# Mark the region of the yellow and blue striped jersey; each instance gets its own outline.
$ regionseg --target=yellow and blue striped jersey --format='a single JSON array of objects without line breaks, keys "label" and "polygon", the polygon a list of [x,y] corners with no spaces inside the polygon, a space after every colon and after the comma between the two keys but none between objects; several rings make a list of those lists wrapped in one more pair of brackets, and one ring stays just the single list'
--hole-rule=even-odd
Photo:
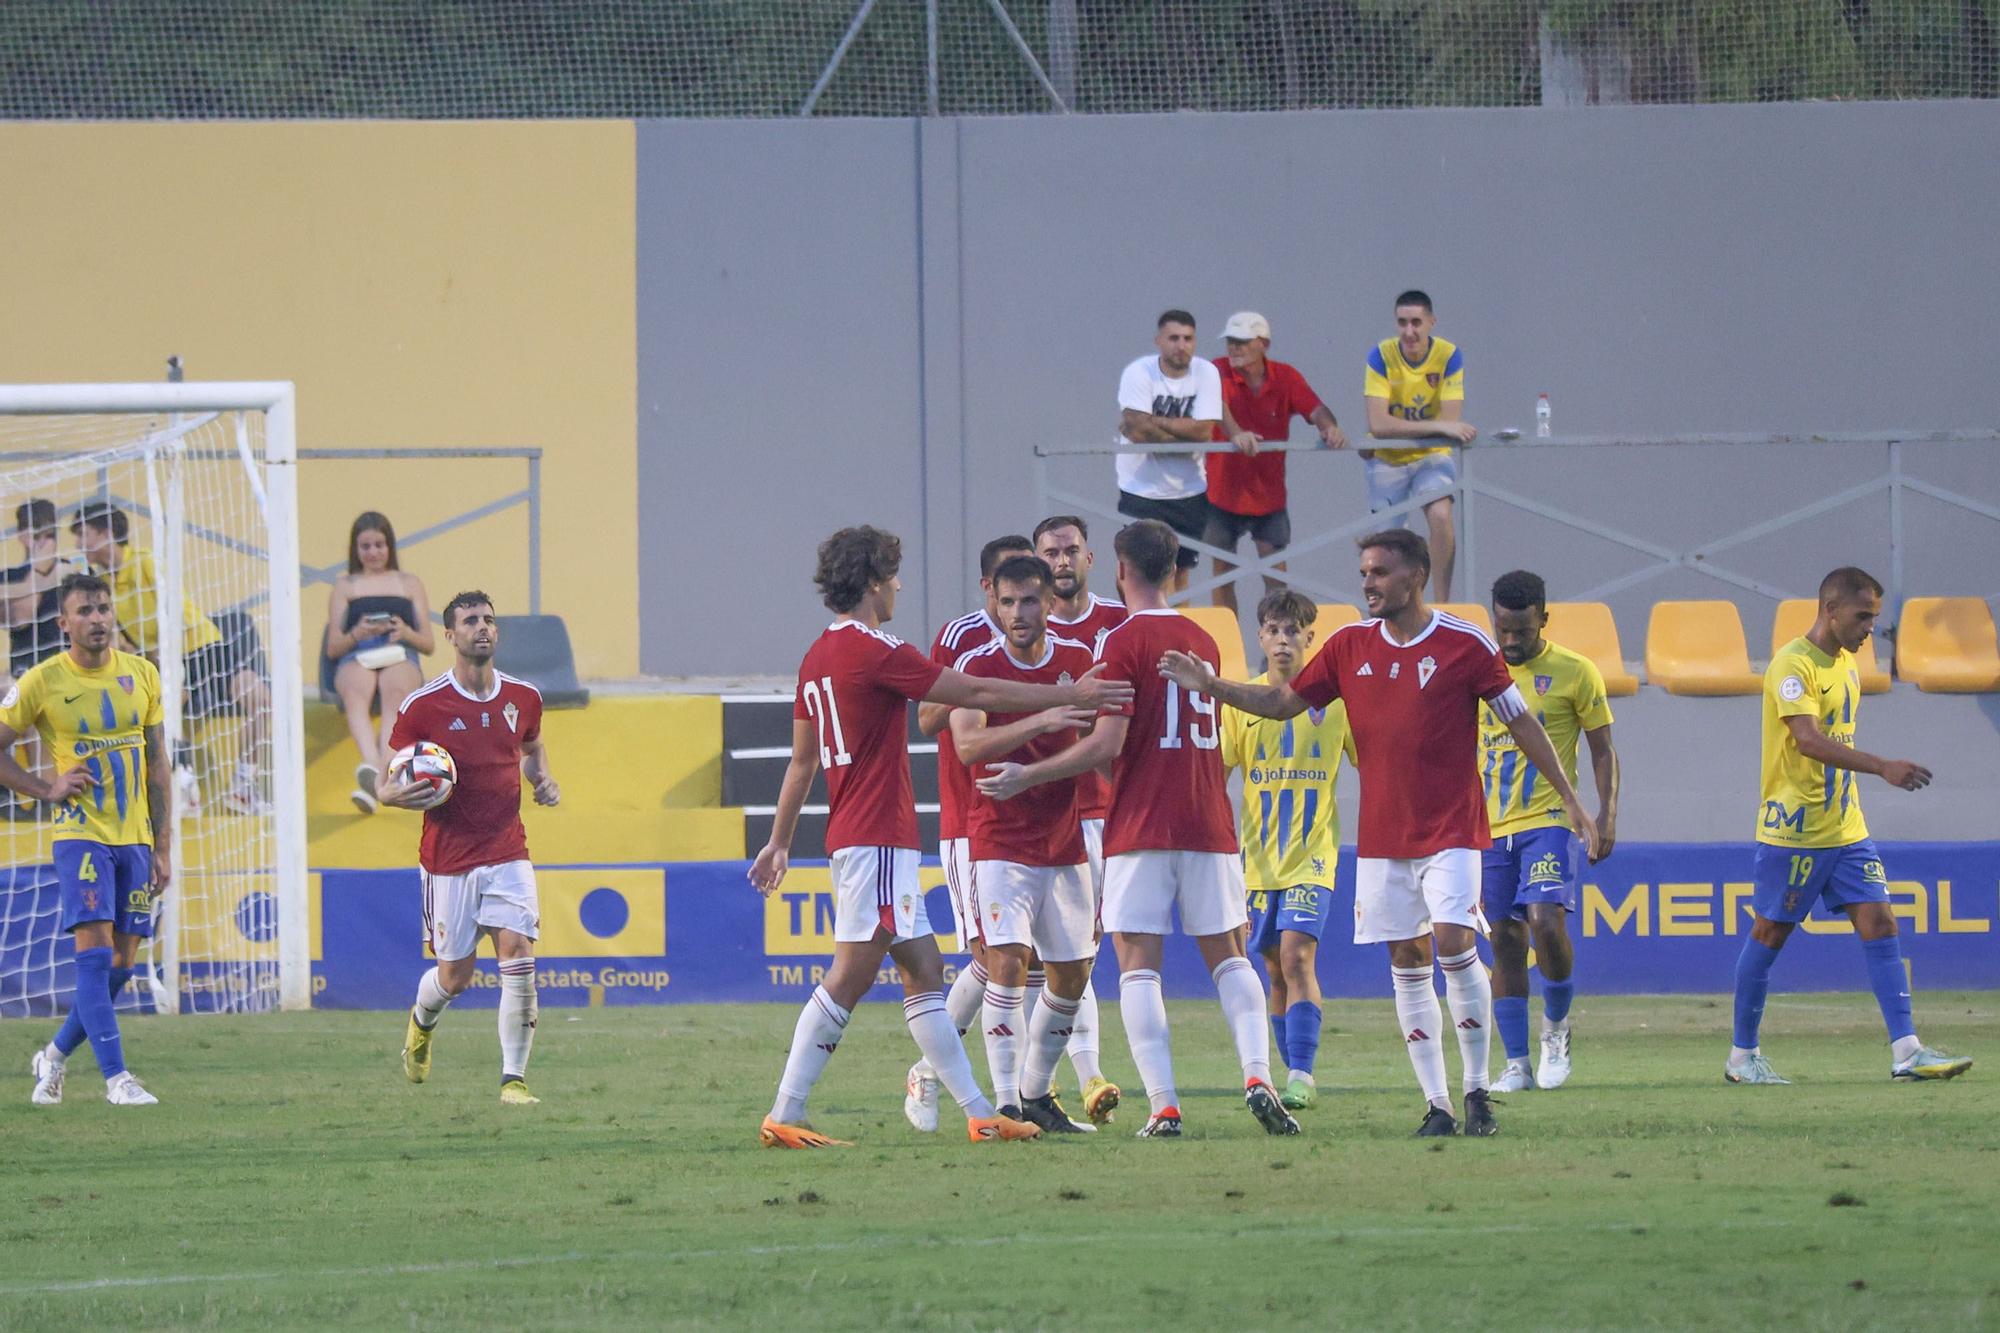
[{"label": "yellow and blue striped jersey", "polygon": [[[1436,420],[1445,401],[1463,401],[1463,353],[1451,342],[1433,336],[1428,356],[1416,366],[1406,360],[1397,337],[1385,340],[1369,352],[1364,379],[1364,396],[1388,399],[1388,415],[1405,420]],[[1449,444],[1409,446],[1394,444],[1374,447],[1376,459],[1398,466],[1433,456],[1449,456]]]},{"label": "yellow and blue striped jersey", "polygon": [[[1344,702],[1337,700],[1324,710],[1315,709],[1283,721],[1261,718],[1230,707],[1224,710],[1222,744],[1224,767],[1241,767],[1244,776],[1240,828],[1247,889],[1252,892],[1276,891],[1307,883],[1333,887],[1340,822],[1334,799],[1335,776],[1343,753],[1352,762],[1355,755]],[[1252,683],[1268,683],[1268,673]]]},{"label": "yellow and blue striped jersey", "polygon": [[[1613,720],[1601,672],[1592,660],[1544,639],[1541,653],[1524,664],[1508,668],[1520,692],[1544,728],[1573,787],[1577,781],[1579,741],[1583,733],[1610,725]],[[1529,829],[1565,825],[1558,792],[1520,752],[1512,734],[1485,703],[1481,703],[1480,770],[1492,834],[1496,838]]]},{"label": "yellow and blue striped jersey", "polygon": [[1855,657],[1845,650],[1831,658],[1803,636],[1785,645],[1774,657],[1765,675],[1762,714],[1762,778],[1758,841],[1771,845],[1814,848],[1844,846],[1869,837],[1856,788],[1857,772],[1822,764],[1802,756],[1784,718],[1796,715],[1813,716],[1821,732],[1839,744],[1853,745],[1861,693]]},{"label": "yellow and blue striped jersey", "polygon": [[144,729],[163,724],[162,693],[157,669],[145,659],[119,650],[102,669],[85,669],[66,651],[49,657],[25,673],[0,704],[0,720],[19,735],[38,730],[58,772],[82,766],[97,779],[98,786],[70,799],[57,811],[51,832],[52,840],[85,839],[111,846],[149,844],[153,837],[147,796]]},{"label": "yellow and blue striped jersey", "polygon": [[[114,616],[126,638],[140,654],[153,655],[158,651],[156,614],[159,581],[153,554],[143,548],[129,547],[117,569],[104,572],[112,590]],[[183,597],[182,616],[183,630],[182,655],[221,641],[219,628],[189,598]]]}]

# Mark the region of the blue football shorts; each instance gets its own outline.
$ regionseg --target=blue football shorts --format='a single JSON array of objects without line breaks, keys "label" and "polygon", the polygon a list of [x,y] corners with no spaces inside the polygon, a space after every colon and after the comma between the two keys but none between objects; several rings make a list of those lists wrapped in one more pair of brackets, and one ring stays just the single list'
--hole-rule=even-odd
[{"label": "blue football shorts", "polygon": [[153,934],[152,853],[147,845],[108,845],[86,839],[62,839],[52,843],[52,855],[60,887],[60,929],[66,933],[87,922],[110,921],[117,933],[149,937]]},{"label": "blue football shorts", "polygon": [[1316,884],[1300,884],[1281,890],[1252,892],[1248,895],[1250,952],[1262,954],[1277,951],[1281,932],[1290,931],[1308,935],[1316,941],[1322,938],[1329,919],[1334,893],[1330,887]]},{"label": "blue football shorts", "polygon": [[1815,848],[1791,848],[1759,843],[1756,849],[1753,872],[1756,914],[1768,921],[1796,923],[1807,917],[1815,903],[1823,899],[1832,910],[1856,903],[1889,902],[1886,873],[1872,838],[1843,846]]},{"label": "blue football shorts", "polygon": [[1482,908],[1489,922],[1525,918],[1527,905],[1556,902],[1572,913],[1578,909],[1581,879],[1586,857],[1581,839],[1567,826],[1525,830],[1500,837],[1482,853]]}]

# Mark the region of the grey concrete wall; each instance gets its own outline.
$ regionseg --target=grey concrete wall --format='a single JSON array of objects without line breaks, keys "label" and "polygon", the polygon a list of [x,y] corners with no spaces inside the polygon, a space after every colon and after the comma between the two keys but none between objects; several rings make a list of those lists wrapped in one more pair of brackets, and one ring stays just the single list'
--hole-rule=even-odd
[{"label": "grey concrete wall", "polygon": [[[1212,340],[1230,310],[1255,307],[1273,320],[1276,355],[1299,365],[1350,427],[1362,419],[1361,357],[1391,330],[1389,300],[1406,285],[1427,287],[1468,360],[1468,419],[1485,428],[1531,424],[1534,394],[1548,390],[1563,434],[2000,426],[2000,284],[1991,219],[2000,198],[2000,105],[1927,103],[779,123],[645,122],[639,136],[642,662],[653,673],[788,672],[820,617],[808,581],[813,543],[834,526],[868,519],[904,533],[908,592],[896,628],[920,640],[972,597],[970,555],[985,538],[1038,518],[1032,444],[1108,439],[1118,368],[1147,349],[1158,309],[1186,305]],[[1475,459],[1484,475],[1672,547],[1684,532],[1715,538],[1844,486],[1870,466],[1863,450],[1821,455],[1803,449],[1768,453],[1632,451],[1573,459],[1537,449]],[[1598,539],[1491,507],[1479,514],[1482,575],[1530,562],[1567,596],[1631,568],[1634,558]],[[1832,562],[1884,559],[1885,506],[1868,499],[1730,554],[1738,568],[1801,592]],[[1926,591],[1992,593],[1998,528],[1922,500],[1910,572]],[[1303,536],[1363,513],[1359,464],[1349,456],[1293,459],[1295,529]],[[1715,582],[1682,572],[1615,599],[1631,657],[1651,598],[1717,594]],[[1944,485],[2000,502],[2000,461],[1964,451],[1924,463]],[[1058,467],[1055,481],[1111,497],[1108,459]],[[1300,560],[1321,581],[1351,580],[1344,552]],[[1768,634],[1769,601],[1743,593],[1753,651]]]}]

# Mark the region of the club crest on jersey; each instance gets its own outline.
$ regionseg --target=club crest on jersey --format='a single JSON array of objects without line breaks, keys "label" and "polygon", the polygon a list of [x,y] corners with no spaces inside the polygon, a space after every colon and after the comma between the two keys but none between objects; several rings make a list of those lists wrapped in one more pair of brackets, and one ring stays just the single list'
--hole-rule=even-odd
[{"label": "club crest on jersey", "polygon": [[1553,684],[1553,677],[1549,675],[1535,675],[1533,684],[1537,695],[1546,695]]},{"label": "club crest on jersey", "polygon": [[1399,678],[1400,661],[1395,661],[1390,664],[1388,676],[1391,680]]},{"label": "club crest on jersey", "polygon": [[1074,679],[1071,673],[1065,670],[1059,674],[1057,683],[1061,686],[1069,686],[1074,683]]},{"label": "club crest on jersey", "polygon": [[482,728],[490,728],[490,713],[483,710],[481,714],[481,724]]},{"label": "club crest on jersey", "polygon": [[455,731],[464,731],[468,729],[462,717],[454,717],[449,725],[448,730]]},{"label": "club crest on jersey", "polygon": [[116,678],[118,683],[128,695],[134,691],[135,687],[135,680],[133,676],[129,675],[121,675]]},{"label": "club crest on jersey", "polygon": [[519,710],[516,704],[509,702],[501,711],[510,733],[517,731],[517,722],[519,715]]},{"label": "club crest on jersey", "polygon": [[1417,670],[1420,689],[1424,688],[1434,673],[1437,665],[1433,657],[1426,656],[1417,663]]},{"label": "club crest on jersey", "polygon": [[1428,373],[1425,377],[1427,383],[1430,387],[1435,388],[1439,387],[1441,376],[1437,373]]}]

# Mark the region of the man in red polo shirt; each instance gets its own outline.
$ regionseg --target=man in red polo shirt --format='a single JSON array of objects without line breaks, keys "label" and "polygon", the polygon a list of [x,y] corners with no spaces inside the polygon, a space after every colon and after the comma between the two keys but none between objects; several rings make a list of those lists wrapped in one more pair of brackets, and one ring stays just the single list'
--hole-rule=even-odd
[{"label": "man in red polo shirt", "polygon": [[[1214,359],[1222,382],[1226,421],[1213,438],[1235,444],[1235,452],[1211,453],[1206,464],[1210,513],[1203,539],[1209,545],[1234,550],[1248,531],[1260,556],[1267,556],[1289,545],[1290,528],[1285,481],[1285,453],[1259,450],[1260,443],[1288,441],[1291,417],[1295,414],[1316,427],[1326,448],[1343,449],[1348,441],[1334,417],[1294,366],[1266,358],[1271,336],[1268,321],[1256,312],[1238,312],[1224,326],[1228,356]],[[1234,581],[1218,584],[1213,593],[1214,605],[1237,609]],[[1232,563],[1216,558],[1213,572],[1220,577],[1234,571]],[[1266,591],[1277,589],[1279,581],[1266,576]]]}]

